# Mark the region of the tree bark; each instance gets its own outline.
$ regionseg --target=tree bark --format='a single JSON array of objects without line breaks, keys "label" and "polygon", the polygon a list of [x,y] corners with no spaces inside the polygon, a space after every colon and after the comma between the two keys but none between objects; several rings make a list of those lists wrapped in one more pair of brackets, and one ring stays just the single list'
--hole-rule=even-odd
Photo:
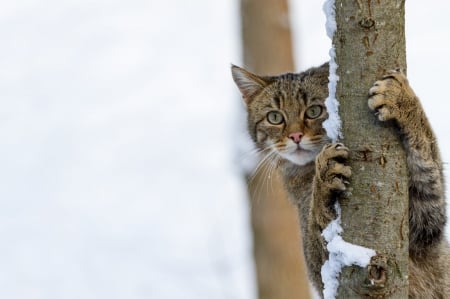
[{"label": "tree bark", "polygon": [[337,97],[340,103],[340,114],[342,121],[343,142],[351,151],[350,164],[352,168],[351,192],[341,200],[342,214],[343,237],[346,241],[377,250],[377,254],[367,269],[360,268],[356,266],[344,268],[340,276],[340,285],[337,298],[386,298],[408,298],[408,187],[406,161],[398,133],[392,124],[381,124],[367,107],[368,89],[388,70],[398,68],[406,69],[405,39],[404,32],[404,0],[381,1],[369,0],[348,1],[335,0],[337,29],[332,42],[335,46],[339,80],[337,87]]},{"label": "tree bark", "polygon": [[[269,177],[264,165],[255,177],[250,180],[249,189],[251,204],[251,215],[254,240],[254,250],[259,298],[264,299],[297,298],[309,298],[309,289],[303,257],[301,253],[301,243],[296,209],[289,203],[285,192],[277,174]],[[287,0],[241,0],[242,33],[244,64],[250,70],[259,74],[277,74],[294,70],[294,63]]]}]

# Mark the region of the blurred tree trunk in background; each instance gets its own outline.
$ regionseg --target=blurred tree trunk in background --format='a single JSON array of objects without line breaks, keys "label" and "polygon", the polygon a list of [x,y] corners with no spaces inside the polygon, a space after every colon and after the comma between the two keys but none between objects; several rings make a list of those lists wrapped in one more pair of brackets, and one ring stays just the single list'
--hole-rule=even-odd
[{"label": "blurred tree trunk in background", "polygon": [[[259,299],[282,299],[309,298],[310,294],[303,257],[296,209],[289,202],[277,175],[269,177],[264,165],[249,183],[249,190],[251,203],[252,223],[254,238],[254,255],[256,266]],[[258,74],[277,74],[294,70],[294,62],[287,0],[241,0],[242,33],[244,64],[246,68]]]},{"label": "blurred tree trunk in background", "polygon": [[337,87],[337,94],[340,104],[344,142],[351,151],[350,167],[352,167],[351,194],[341,200],[342,214],[343,237],[346,241],[375,249],[377,254],[369,268],[354,267],[345,267],[340,276],[340,286],[337,298],[408,298],[408,182],[405,155],[397,131],[393,128],[380,123],[367,106],[367,93],[373,83],[390,69],[406,68],[404,25],[404,0],[388,1],[336,1],[336,12],[337,30],[332,41],[335,45],[339,79]]}]

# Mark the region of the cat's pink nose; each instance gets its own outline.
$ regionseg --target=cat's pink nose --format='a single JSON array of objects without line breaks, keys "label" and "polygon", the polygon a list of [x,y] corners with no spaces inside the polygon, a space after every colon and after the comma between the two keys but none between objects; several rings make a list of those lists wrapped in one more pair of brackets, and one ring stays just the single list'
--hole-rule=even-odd
[{"label": "cat's pink nose", "polygon": [[303,135],[303,134],[299,132],[294,132],[296,133],[292,133],[287,136],[294,141],[294,142],[298,144],[299,142],[300,144],[301,139]]}]

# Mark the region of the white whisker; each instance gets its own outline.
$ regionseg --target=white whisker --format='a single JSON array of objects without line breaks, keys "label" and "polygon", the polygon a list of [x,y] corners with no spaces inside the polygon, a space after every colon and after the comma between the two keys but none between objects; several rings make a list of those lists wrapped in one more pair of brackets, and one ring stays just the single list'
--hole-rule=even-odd
[{"label": "white whisker", "polygon": [[[263,192],[269,192],[269,190],[273,190],[273,169],[278,165],[279,157],[276,151],[272,148],[267,148],[258,152],[261,153],[266,153],[261,159],[248,179],[248,184],[251,185],[254,181],[258,184],[252,188],[254,190],[254,194],[253,198],[260,199]],[[258,174],[260,179],[255,181],[255,179]]]},{"label": "white whisker", "polygon": [[[276,153],[273,149],[269,149],[267,154],[261,158],[257,165],[252,173],[249,178],[249,182],[250,184],[265,163],[266,161],[270,160],[272,155],[276,155]],[[268,151],[266,150],[260,150],[259,154],[261,154],[265,151]]]}]

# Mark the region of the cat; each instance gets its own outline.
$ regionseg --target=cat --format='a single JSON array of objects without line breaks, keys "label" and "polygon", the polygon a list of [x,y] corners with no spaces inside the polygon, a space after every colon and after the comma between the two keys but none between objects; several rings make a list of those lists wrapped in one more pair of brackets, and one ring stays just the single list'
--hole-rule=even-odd
[{"label": "cat", "polygon": [[[268,157],[277,162],[283,182],[291,201],[298,207],[303,241],[305,259],[310,280],[317,290],[323,289],[320,271],[323,264],[328,258],[325,241],[321,235],[322,230],[337,216],[331,201],[340,193],[346,190],[352,170],[345,163],[349,156],[349,149],[341,143],[332,143],[327,136],[322,124],[328,116],[324,102],[328,95],[328,85],[329,67],[327,63],[319,67],[315,67],[298,74],[289,73],[276,76],[259,76],[237,66],[232,65],[232,76],[243,97],[247,110],[247,119],[248,131],[257,148]],[[444,229],[446,222],[444,190],[444,182],[441,159],[434,134],[417,97],[411,88],[405,75],[399,70],[389,71],[369,89],[368,107],[376,113],[379,121],[391,121],[397,124],[407,157],[407,165],[409,172],[409,223],[410,233],[409,254],[409,298],[450,298],[450,248],[444,236]]]}]

